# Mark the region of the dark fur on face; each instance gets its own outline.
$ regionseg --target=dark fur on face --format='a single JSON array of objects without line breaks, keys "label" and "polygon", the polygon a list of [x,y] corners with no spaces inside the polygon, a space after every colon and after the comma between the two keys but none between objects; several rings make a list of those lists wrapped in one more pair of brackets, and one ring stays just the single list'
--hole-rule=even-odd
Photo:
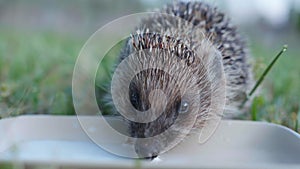
[{"label": "dark fur on face", "polygon": [[[178,115],[178,113],[181,103],[181,96],[178,87],[169,85],[169,82],[171,82],[172,77],[162,70],[156,69],[147,69],[137,74],[130,84],[129,91],[129,98],[134,108],[140,111],[145,111],[149,110],[151,106],[153,107],[154,105],[151,105],[149,98],[151,92],[155,90],[161,90],[165,94],[169,96],[172,101],[168,101],[164,112],[162,112],[157,119],[151,122],[147,123],[140,123],[134,122],[130,123],[130,132],[132,136],[139,138],[143,138],[152,137],[163,132],[171,126],[175,121]],[[153,82],[147,85],[147,83],[145,83],[149,81]],[[152,99],[161,99],[153,97]]]}]

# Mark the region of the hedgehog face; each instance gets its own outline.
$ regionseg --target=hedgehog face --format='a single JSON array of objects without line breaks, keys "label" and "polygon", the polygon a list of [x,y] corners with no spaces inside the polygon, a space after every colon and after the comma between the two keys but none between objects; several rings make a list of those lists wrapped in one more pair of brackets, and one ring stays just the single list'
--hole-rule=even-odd
[{"label": "hedgehog face", "polygon": [[[146,138],[155,136],[163,132],[167,129],[173,124],[177,117],[179,113],[180,107],[183,111],[184,108],[181,108],[181,96],[179,92],[179,88],[175,84],[171,82],[171,77],[162,70],[156,69],[148,69],[137,74],[130,84],[129,89],[129,98],[132,105],[136,110],[143,112],[148,111],[149,116],[156,116],[155,120],[147,123],[132,123],[130,128],[131,136],[139,138]],[[189,112],[186,110],[184,111],[187,113]]]},{"label": "hedgehog face", "polygon": [[[195,97],[195,93],[180,91],[182,83],[178,83],[179,81],[174,79],[168,74],[162,70],[158,69],[147,69],[136,75],[131,82],[129,88],[129,96],[130,102],[135,109],[142,112],[148,111],[150,116],[155,115],[156,119],[147,123],[130,122],[129,127],[130,133],[132,137],[141,138],[150,138],[162,134],[164,139],[159,141],[154,139],[150,140],[136,140],[135,147],[136,151],[140,157],[153,158],[166,148],[172,141],[186,132],[185,126],[191,126],[195,119],[195,112],[198,112],[196,99],[192,100],[190,99]],[[172,132],[164,134],[167,130]]]},{"label": "hedgehog face", "polygon": [[[161,113],[157,119],[151,122],[147,123],[136,123],[130,122],[130,128],[131,136],[141,138],[149,138],[162,134],[168,130],[172,130],[172,135],[165,134],[163,140],[154,139],[146,140],[140,140],[138,139],[135,143],[135,150],[138,155],[143,158],[147,158],[152,159],[156,157],[160,153],[176,138],[176,136],[181,134],[180,130],[184,128],[183,126],[187,126],[182,121],[176,124],[174,123],[181,118],[187,118],[189,113],[189,104],[187,101],[183,101],[178,97],[177,101],[171,102],[167,105],[166,109]],[[136,101],[138,102],[133,102],[133,106],[136,106],[140,108],[144,107],[148,107],[148,101],[144,102],[143,100]],[[162,100],[158,97],[153,96],[152,99],[157,99],[157,103]],[[171,126],[177,126],[177,130],[171,129]],[[132,92],[136,92],[134,89]],[[155,110],[159,112],[161,110]],[[141,94],[140,92],[137,93]],[[131,96],[134,97],[136,96]]]}]

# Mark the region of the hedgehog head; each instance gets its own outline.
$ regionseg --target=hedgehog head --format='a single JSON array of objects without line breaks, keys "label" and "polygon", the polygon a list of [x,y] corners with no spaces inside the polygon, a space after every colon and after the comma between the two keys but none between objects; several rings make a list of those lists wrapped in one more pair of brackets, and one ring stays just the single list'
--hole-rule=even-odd
[{"label": "hedgehog head", "polygon": [[[140,157],[147,158],[152,158],[163,152],[177,143],[188,134],[191,129],[195,127],[199,127],[204,124],[206,120],[210,118],[213,112],[210,110],[212,99],[219,100],[225,99],[221,95],[215,97],[213,93],[215,89],[213,78],[222,79],[215,74],[219,71],[211,70],[209,58],[221,57],[214,47],[207,41],[200,41],[197,48],[188,48],[189,45],[184,43],[179,40],[166,35],[148,34],[141,34],[133,35],[128,42],[133,49],[131,54],[122,60],[115,71],[112,83],[112,91],[114,102],[119,112],[127,117],[127,121],[129,125],[129,132],[131,137],[137,138],[135,145],[135,150]],[[222,67],[217,68],[222,69]]]}]

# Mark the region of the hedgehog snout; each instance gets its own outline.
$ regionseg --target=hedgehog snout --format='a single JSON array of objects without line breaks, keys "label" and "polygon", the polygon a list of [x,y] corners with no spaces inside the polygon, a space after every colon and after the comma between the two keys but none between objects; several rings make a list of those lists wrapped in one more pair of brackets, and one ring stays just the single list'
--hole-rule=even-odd
[{"label": "hedgehog snout", "polygon": [[140,158],[153,160],[155,158],[159,155],[161,147],[160,142],[152,139],[150,140],[137,140],[135,144],[135,150],[137,154]]}]

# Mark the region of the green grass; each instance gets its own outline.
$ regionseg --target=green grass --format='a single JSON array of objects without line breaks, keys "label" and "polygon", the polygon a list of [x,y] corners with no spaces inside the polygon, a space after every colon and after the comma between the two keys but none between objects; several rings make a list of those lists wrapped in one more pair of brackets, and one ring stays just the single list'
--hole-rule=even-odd
[{"label": "green grass", "polygon": [[[55,33],[25,33],[6,30],[0,32],[0,118],[2,118],[24,114],[74,114],[74,110],[72,105],[71,88],[71,83],[73,67],[80,50],[86,39],[75,38]],[[265,121],[285,125],[299,132],[300,110],[300,70],[299,66],[300,60],[298,53],[299,49],[289,47],[288,51],[282,56],[265,79],[256,98],[255,97],[249,113],[242,115],[241,119]],[[256,80],[263,71],[271,60],[279,51],[281,47],[276,48],[276,50],[267,49],[256,43],[252,43],[252,52],[255,59],[254,66],[254,71]],[[96,85],[101,85],[102,81],[107,81],[107,77],[103,76],[96,81]],[[111,65],[111,59],[103,62],[106,65]],[[102,72],[107,72],[108,68],[104,68]]]},{"label": "green grass", "polygon": [[[279,59],[273,68],[270,72],[266,77],[263,83],[260,87],[256,97],[254,99],[249,113],[243,116],[242,119],[266,121],[287,126],[295,130],[296,131],[300,132],[300,128],[298,126],[300,119],[300,69],[298,64],[300,63],[300,58],[298,57],[299,49],[290,47],[286,53]],[[253,43],[252,50],[255,61],[253,64],[254,66],[253,70],[254,70],[255,79],[258,79],[263,72],[266,68],[272,59],[281,49],[281,47],[273,51],[271,51],[256,43]]]},{"label": "green grass", "polygon": [[0,117],[16,116],[22,114],[74,114],[71,97],[71,78],[74,64],[80,49],[84,42],[80,40],[69,37],[65,37],[59,34],[47,33],[31,33],[27,34],[23,33],[8,31],[1,31],[0,37]]}]

